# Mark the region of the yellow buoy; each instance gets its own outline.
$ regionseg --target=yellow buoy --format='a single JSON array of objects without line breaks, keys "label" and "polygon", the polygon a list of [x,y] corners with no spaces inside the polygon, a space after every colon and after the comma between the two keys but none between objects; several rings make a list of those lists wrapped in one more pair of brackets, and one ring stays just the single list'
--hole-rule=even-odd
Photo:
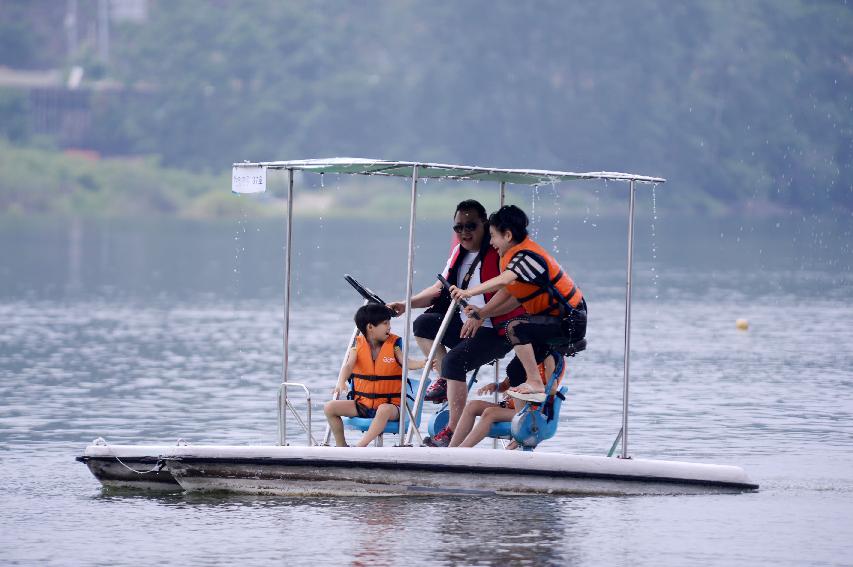
[{"label": "yellow buoy", "polygon": [[736,329],[744,331],[748,330],[749,324],[747,320],[742,318],[736,320]]}]

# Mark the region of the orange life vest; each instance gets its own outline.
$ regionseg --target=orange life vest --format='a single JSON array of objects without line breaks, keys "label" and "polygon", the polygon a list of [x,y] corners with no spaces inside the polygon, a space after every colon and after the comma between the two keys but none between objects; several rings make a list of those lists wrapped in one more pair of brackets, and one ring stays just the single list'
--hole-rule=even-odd
[{"label": "orange life vest", "polygon": [[[557,360],[555,370],[559,373],[552,387],[552,392],[558,391],[566,370],[565,357],[562,361]],[[545,363],[544,361],[538,365],[538,370],[543,384],[547,387],[548,380],[550,379],[550,375],[546,375],[545,367]],[[505,396],[506,403],[505,407],[509,409],[516,409],[515,399],[510,396]],[[534,407],[538,407],[538,405],[534,403]]]},{"label": "orange life vest", "polygon": [[565,274],[559,264],[539,245],[527,237],[520,243],[508,249],[501,258],[501,272],[505,271],[510,262],[517,253],[525,251],[547,267],[547,273],[533,273],[527,274],[529,278],[539,280],[535,283],[523,283],[520,278],[506,286],[507,291],[520,302],[529,315],[544,315],[558,317],[565,317],[568,313],[567,305],[576,308],[580,303],[583,297],[580,291],[569,276]]},{"label": "orange life vest", "polygon": [[[494,277],[498,276],[500,272],[500,265],[498,255],[495,249],[489,246],[482,262],[481,275],[481,282],[485,282]],[[499,327],[499,335],[505,335],[505,328],[500,326],[501,323],[523,316],[524,312],[523,307],[518,307],[504,314],[492,316],[491,320],[494,327]],[[494,296],[495,292],[484,293],[486,304]]]},{"label": "orange life vest", "polygon": [[358,403],[369,408],[376,408],[385,402],[400,406],[400,399],[402,368],[395,355],[395,344],[400,337],[393,334],[383,343],[375,360],[373,359],[370,346],[365,337],[359,334],[355,342],[356,356],[356,361],[350,378],[353,386],[352,399]]}]

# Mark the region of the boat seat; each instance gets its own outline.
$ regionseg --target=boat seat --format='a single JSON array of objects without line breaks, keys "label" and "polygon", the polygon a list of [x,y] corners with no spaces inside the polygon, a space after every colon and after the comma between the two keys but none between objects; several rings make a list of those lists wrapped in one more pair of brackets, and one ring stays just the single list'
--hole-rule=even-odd
[{"label": "boat seat", "polygon": [[[444,401],[440,406],[438,410],[432,416],[428,424],[428,434],[433,437],[449,423],[449,416],[448,401]],[[473,386],[477,381],[477,377],[482,366],[474,370],[474,371],[467,381],[467,391],[470,392]],[[498,361],[494,360],[487,364],[493,365]]]},{"label": "boat seat", "polygon": [[499,422],[492,425],[489,432],[487,436],[491,438],[506,439],[512,439],[511,430],[511,422]]},{"label": "boat seat", "polygon": [[[563,401],[567,393],[567,387],[563,386],[557,391],[563,396],[554,396],[553,409],[553,415],[552,420],[548,422],[542,440],[548,439],[554,435],[556,431],[560,412]],[[487,437],[503,439],[512,439],[511,426],[511,422],[500,422],[493,424]]]},{"label": "boat seat", "polygon": [[[441,407],[438,412],[433,415],[428,425],[428,434],[433,436],[447,425],[449,418],[446,401]],[[549,422],[542,440],[552,437],[556,431],[561,406],[568,389],[564,386],[557,391],[564,397],[556,396],[554,402],[554,418]],[[512,423],[508,421],[493,424],[487,436],[491,438],[506,439],[512,439],[511,427]],[[554,346],[555,350],[564,354],[568,351],[572,352],[567,356],[572,356],[586,348],[586,340],[582,339],[573,343],[563,342],[564,349]],[[469,393],[476,379],[476,372],[468,382]]]},{"label": "boat seat", "polygon": [[[363,432],[367,431],[372,423],[373,418],[350,417],[343,417],[343,423],[347,429],[358,430]],[[409,378],[408,383],[409,395],[407,395],[407,404],[411,410],[414,394],[417,392],[420,380]],[[399,432],[399,420],[395,420],[387,423],[383,433],[396,434]],[[424,404],[420,404],[420,408],[415,416],[416,427],[420,427],[421,413]],[[426,385],[429,386],[429,379]],[[407,427],[409,422],[407,417]]]},{"label": "boat seat", "polygon": [[552,339],[548,341],[549,346],[557,352],[566,356],[574,356],[578,353],[586,349],[587,345],[586,339],[584,338],[574,342],[569,342],[566,338],[562,337],[560,338]]}]

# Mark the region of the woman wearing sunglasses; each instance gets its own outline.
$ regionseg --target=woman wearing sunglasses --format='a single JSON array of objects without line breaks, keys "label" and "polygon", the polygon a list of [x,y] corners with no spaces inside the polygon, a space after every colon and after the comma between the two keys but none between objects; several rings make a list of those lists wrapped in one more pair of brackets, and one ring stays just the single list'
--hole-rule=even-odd
[{"label": "woman wearing sunglasses", "polygon": [[[453,318],[436,352],[436,368],[440,369],[440,377],[427,391],[425,399],[439,404],[448,399],[449,415],[448,425],[434,436],[425,439],[424,444],[441,447],[449,445],[453,430],[462,414],[467,400],[466,373],[495,359],[501,359],[511,348],[504,336],[506,323],[514,318],[523,316],[524,310],[516,305],[509,313],[482,319],[461,315],[458,310],[452,313]],[[458,204],[454,215],[452,228],[458,241],[452,250],[442,274],[451,284],[461,289],[477,286],[499,275],[500,271],[498,252],[490,245],[486,210],[477,200],[465,200]],[[451,300],[448,290],[439,281],[411,297],[412,308],[430,307],[414,321],[413,330],[419,346],[425,355],[429,353]],[[473,307],[482,308],[494,294],[472,295],[468,300]],[[395,302],[387,304],[398,316],[405,311],[405,302]],[[518,364],[518,369],[523,382],[523,371]],[[492,308],[493,313],[501,313],[500,309]]]}]

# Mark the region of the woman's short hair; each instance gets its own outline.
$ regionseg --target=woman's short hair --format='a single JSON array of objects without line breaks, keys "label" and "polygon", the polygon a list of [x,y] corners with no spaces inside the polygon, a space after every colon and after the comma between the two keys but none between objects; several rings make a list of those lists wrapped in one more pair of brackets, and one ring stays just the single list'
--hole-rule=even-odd
[{"label": "woman's short hair", "polygon": [[359,308],[355,313],[354,320],[356,326],[362,335],[366,335],[367,325],[370,324],[375,326],[383,322],[391,319],[394,313],[390,308],[384,305],[375,303],[367,303]]},{"label": "woman's short hair", "polygon": [[528,235],[527,228],[529,221],[527,216],[522,209],[514,205],[505,205],[492,214],[488,220],[489,224],[497,230],[501,232],[511,231],[514,242],[522,242]]}]

